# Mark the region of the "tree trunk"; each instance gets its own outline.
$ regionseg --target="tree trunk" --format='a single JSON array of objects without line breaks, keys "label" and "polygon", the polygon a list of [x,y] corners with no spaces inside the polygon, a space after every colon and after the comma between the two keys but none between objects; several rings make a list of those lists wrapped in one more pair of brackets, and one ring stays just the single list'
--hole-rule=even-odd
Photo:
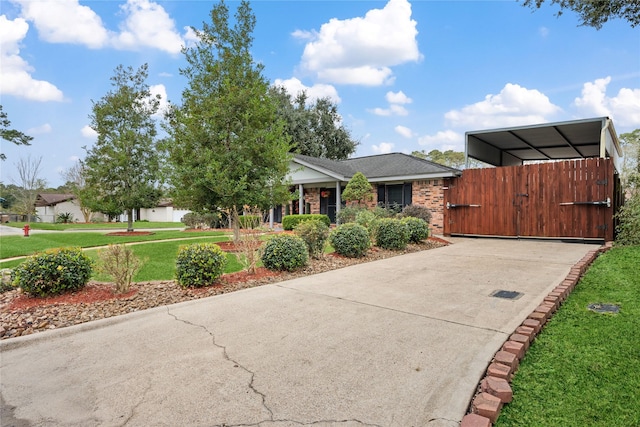
[{"label": "tree trunk", "polygon": [[127,232],[130,232],[134,231],[133,224],[133,209],[130,209],[129,208],[127,218],[128,216],[127,223]]}]

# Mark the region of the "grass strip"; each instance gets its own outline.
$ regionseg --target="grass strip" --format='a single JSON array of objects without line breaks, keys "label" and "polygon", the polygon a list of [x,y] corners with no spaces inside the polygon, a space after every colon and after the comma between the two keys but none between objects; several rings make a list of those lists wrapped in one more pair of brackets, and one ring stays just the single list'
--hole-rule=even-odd
[{"label": "grass strip", "polygon": [[[513,380],[514,401],[504,407],[495,426],[596,426],[619,427],[640,426],[640,342],[638,336],[640,329],[640,246],[614,248],[596,260],[573,292],[531,346]],[[621,305],[619,314],[600,314],[587,309],[588,304],[608,303]]]},{"label": "grass strip", "polygon": [[102,233],[92,232],[51,233],[35,234],[29,237],[17,236],[0,236],[0,259],[29,255],[49,249],[61,247],[90,247],[133,242],[151,241],[168,239],[191,238],[203,236],[221,236],[227,234],[221,231],[186,232],[180,231],[157,231],[150,235],[126,236],[108,236]]},{"label": "grass strip", "polygon": [[[76,230],[92,230],[127,229],[127,222],[95,223],[55,223],[33,222],[10,222],[2,225],[23,229],[24,225],[29,224],[30,228],[34,230],[49,230],[53,231]],[[183,228],[185,227],[183,223],[179,222],[156,222],[136,221],[134,224],[134,230],[141,229]]]}]

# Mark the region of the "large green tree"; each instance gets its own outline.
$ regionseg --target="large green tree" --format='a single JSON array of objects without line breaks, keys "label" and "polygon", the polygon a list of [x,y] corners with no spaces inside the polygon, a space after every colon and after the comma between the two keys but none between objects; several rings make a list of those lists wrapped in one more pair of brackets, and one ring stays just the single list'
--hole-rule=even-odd
[{"label": "large green tree", "polygon": [[546,2],[559,6],[558,16],[562,15],[565,9],[571,10],[579,15],[582,26],[590,26],[599,29],[610,19],[617,18],[628,21],[632,28],[640,24],[640,2],[637,0],[524,0],[523,5],[533,8],[540,8]]},{"label": "large green tree", "polygon": [[278,107],[278,116],[285,121],[287,134],[291,137],[292,147],[296,153],[300,154],[337,160],[345,159],[355,152],[358,142],[354,140],[343,124],[336,105],[327,97],[318,99],[314,102],[310,102],[306,92],[302,91],[294,98],[288,93],[284,87],[272,87],[269,94],[276,100]]},{"label": "large green tree", "polygon": [[86,176],[85,187],[91,191],[93,203],[87,205],[93,210],[112,214],[116,211],[127,212],[128,218],[127,231],[133,231],[133,213],[134,209],[151,207],[156,204],[160,196],[159,186],[160,160],[157,150],[157,130],[153,115],[157,113],[159,106],[159,97],[153,97],[146,82],[149,68],[144,64],[136,71],[131,67],[118,66],[111,80],[113,89],[98,101],[93,103],[93,111],[90,116],[91,126],[98,134],[97,140],[93,147],[87,150],[87,154],[84,164]]},{"label": "large green tree", "polygon": [[250,52],[256,20],[247,1],[242,1],[237,9],[233,28],[229,22],[229,10],[224,2],[217,3],[210,12],[211,23],[203,23],[202,30],[194,29],[198,39],[194,45],[183,50],[188,66],[180,71],[188,82],[182,94],[182,104],[173,107],[167,115],[167,131],[170,136],[165,145],[168,152],[168,176],[174,192],[174,203],[200,212],[226,210],[236,215],[246,206],[263,209],[279,204],[290,198],[285,179],[288,172],[290,144],[284,128],[284,122],[278,119],[274,99],[268,95],[269,84],[262,74],[263,66],[254,62]]},{"label": "large green tree", "polygon": [[451,150],[442,151],[435,149],[428,152],[428,154],[425,150],[417,151],[413,151],[412,154],[413,156],[428,160],[436,163],[451,167],[459,169],[465,167],[465,157],[464,152],[458,152]]},{"label": "large green tree", "polygon": [[[34,138],[14,129],[10,129],[11,122],[8,118],[7,114],[3,111],[3,107],[4,106],[0,105],[0,139],[13,143],[17,145],[30,145],[30,141]],[[5,153],[0,153],[0,160],[5,160],[6,158]]]},{"label": "large green tree", "polygon": [[622,184],[624,189],[632,193],[636,193],[640,192],[640,129],[637,129],[632,132],[621,134],[619,138],[624,154],[621,175]]}]

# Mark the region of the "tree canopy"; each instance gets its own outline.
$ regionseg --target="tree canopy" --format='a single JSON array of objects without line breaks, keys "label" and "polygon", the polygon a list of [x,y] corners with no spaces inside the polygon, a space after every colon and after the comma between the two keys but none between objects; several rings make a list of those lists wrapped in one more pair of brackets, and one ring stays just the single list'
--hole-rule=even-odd
[{"label": "tree canopy", "polygon": [[347,158],[355,152],[358,142],[352,139],[350,133],[343,124],[336,105],[327,97],[318,99],[310,103],[306,91],[302,91],[294,98],[288,93],[284,87],[271,87],[269,93],[276,100],[278,108],[278,117],[284,121],[286,133],[291,137],[292,148],[296,153],[335,160],[342,160]]},{"label": "tree canopy", "polygon": [[464,152],[458,152],[451,150],[442,151],[435,149],[427,153],[423,150],[419,151],[413,151],[411,155],[450,167],[461,169],[465,166],[465,157]]},{"label": "tree canopy", "polygon": [[523,5],[533,8],[540,8],[546,1],[551,4],[560,6],[557,16],[562,15],[563,11],[567,9],[577,13],[581,20],[581,25],[586,26],[590,26],[599,29],[610,19],[617,18],[628,21],[632,28],[640,24],[640,2],[637,0],[524,0]]},{"label": "tree canopy", "polygon": [[275,101],[268,93],[269,84],[262,74],[263,66],[254,62],[250,52],[256,20],[247,1],[241,1],[235,15],[235,25],[231,27],[229,21],[229,9],[223,1],[213,7],[210,14],[211,23],[203,23],[203,30],[193,29],[198,39],[194,45],[182,50],[188,64],[180,73],[189,80],[182,94],[182,104],[173,106],[167,115],[167,131],[169,136],[164,145],[168,153],[168,176],[174,190],[174,201],[181,206],[202,212],[223,209],[237,212],[245,206],[264,208],[282,203],[290,197],[285,181],[290,161],[290,145],[283,120],[278,119]]},{"label": "tree canopy", "polygon": [[[0,104],[0,138],[6,141],[11,142],[17,145],[30,145],[30,141],[34,138],[21,132],[14,129],[10,129],[11,123],[7,115],[3,110],[3,106]],[[3,153],[0,153],[0,160],[5,160],[7,156]]]},{"label": "tree canopy", "polygon": [[640,192],[640,129],[637,129],[632,132],[621,134],[619,138],[624,152],[624,157],[622,167],[621,176],[623,188],[624,188],[632,193]]},{"label": "tree canopy", "polygon": [[118,66],[111,80],[113,89],[98,101],[93,103],[93,108],[90,116],[91,126],[98,134],[97,140],[93,147],[87,150],[87,155],[84,163],[85,181],[85,190],[91,194],[90,200],[85,200],[90,210],[103,212],[111,215],[126,211],[128,215],[128,231],[133,230],[133,209],[153,207],[161,196],[158,188],[160,167],[160,159],[157,152],[156,125],[153,115],[157,113],[159,106],[159,97],[152,97],[147,84],[148,68],[145,63],[136,71],[131,67]]}]

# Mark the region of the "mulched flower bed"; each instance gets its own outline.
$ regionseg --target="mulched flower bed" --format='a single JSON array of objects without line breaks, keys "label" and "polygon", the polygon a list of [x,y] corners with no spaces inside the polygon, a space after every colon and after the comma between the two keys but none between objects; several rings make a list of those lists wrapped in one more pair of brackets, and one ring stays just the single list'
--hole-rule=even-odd
[{"label": "mulched flower bed", "polygon": [[133,284],[129,292],[125,294],[114,294],[114,284],[92,282],[79,291],[54,297],[42,298],[31,297],[16,290],[0,294],[0,340],[73,325],[165,305],[222,294],[239,290],[337,269],[352,265],[435,248],[449,244],[441,239],[431,238],[420,244],[411,244],[403,251],[391,251],[373,247],[364,258],[354,259],[331,254],[317,260],[312,259],[306,267],[293,272],[274,272],[260,267],[255,274],[249,274],[245,271],[223,275],[219,282],[210,286],[199,288],[183,288],[174,281],[141,282]]}]

